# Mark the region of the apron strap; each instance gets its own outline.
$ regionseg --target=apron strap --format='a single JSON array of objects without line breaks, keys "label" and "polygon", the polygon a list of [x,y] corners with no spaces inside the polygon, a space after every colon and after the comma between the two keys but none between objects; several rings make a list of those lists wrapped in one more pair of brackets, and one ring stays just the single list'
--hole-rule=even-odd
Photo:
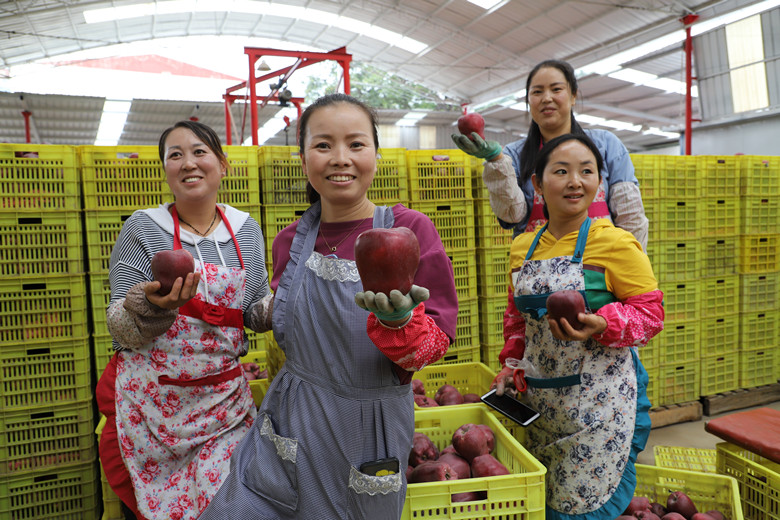
[{"label": "apron strap", "polygon": [[591,219],[587,216],[586,218],[580,227],[574,253],[571,260],[572,263],[581,263],[583,258],[586,244],[591,223]]},{"label": "apron strap", "polygon": [[162,385],[169,385],[182,387],[201,386],[214,385],[235,379],[242,376],[243,370],[242,365],[238,365],[233,368],[224,372],[198,378],[186,379],[178,379],[172,378],[166,375],[162,375],[158,376],[158,383]]},{"label": "apron strap", "polygon": [[[242,269],[245,269],[240,247],[232,228],[222,209],[217,204],[216,211],[218,212],[230,235],[236,248],[238,258]],[[173,250],[183,249],[180,237],[180,227],[178,213],[175,204],[171,207],[171,213],[174,225]]]},{"label": "apron strap", "polygon": [[541,229],[537,232],[524,260],[526,261],[530,260],[535,250],[542,235],[547,228],[549,223],[545,223]]},{"label": "apron strap", "polygon": [[573,375],[551,378],[540,378],[525,376],[525,380],[528,386],[538,388],[559,388],[569,386],[579,385],[581,382],[581,374],[573,374]]},{"label": "apron strap", "polygon": [[238,328],[244,329],[243,314],[242,308],[229,308],[208,303],[203,300],[193,298],[179,308],[179,314],[198,319],[215,326],[220,326]]}]

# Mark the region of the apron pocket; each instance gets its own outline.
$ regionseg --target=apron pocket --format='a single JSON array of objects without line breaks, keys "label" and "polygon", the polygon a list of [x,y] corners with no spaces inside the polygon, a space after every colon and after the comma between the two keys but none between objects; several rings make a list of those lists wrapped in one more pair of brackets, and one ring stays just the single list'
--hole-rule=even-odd
[{"label": "apron pocket", "polygon": [[242,482],[250,489],[259,496],[294,511],[297,507],[298,499],[298,484],[296,460],[298,443],[296,439],[279,436],[275,433],[272,422],[267,414],[263,414],[259,435],[253,435],[254,449],[243,471]]},{"label": "apron pocket", "polygon": [[400,514],[403,503],[401,492],[403,485],[403,478],[400,472],[395,474],[380,476],[372,476],[362,473],[354,467],[350,467],[349,484],[349,497],[348,520],[360,520],[368,518],[375,520],[397,520]]}]

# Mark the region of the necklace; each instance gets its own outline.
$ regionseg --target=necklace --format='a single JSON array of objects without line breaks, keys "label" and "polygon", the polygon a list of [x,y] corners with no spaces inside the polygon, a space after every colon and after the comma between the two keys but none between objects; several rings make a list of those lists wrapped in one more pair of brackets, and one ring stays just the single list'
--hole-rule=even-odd
[{"label": "necklace", "polygon": [[327,248],[332,252],[335,253],[338,247],[367,220],[372,217],[367,217],[362,220],[351,230],[344,236],[342,238],[335,246],[331,246],[328,243],[326,238],[322,232],[322,227],[319,228],[319,232],[323,239]]},{"label": "necklace", "polygon": [[202,233],[191,224],[183,219],[179,214],[179,218],[178,216],[180,222],[188,226],[201,236],[205,237],[211,229],[214,224],[217,216],[217,212],[216,211],[212,220],[206,231]]}]

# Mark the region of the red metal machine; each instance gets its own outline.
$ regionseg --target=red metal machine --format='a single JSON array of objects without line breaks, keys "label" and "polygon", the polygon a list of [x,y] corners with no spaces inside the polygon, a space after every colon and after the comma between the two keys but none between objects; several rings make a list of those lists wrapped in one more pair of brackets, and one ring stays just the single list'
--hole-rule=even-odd
[{"label": "red metal machine", "polygon": [[[297,97],[292,97],[290,93],[282,88],[291,75],[298,69],[328,60],[337,61],[342,68],[344,89],[345,94],[350,94],[349,69],[349,64],[352,58],[346,51],[346,46],[327,52],[288,51],[278,49],[245,47],[245,52],[249,57],[249,80],[228,88],[223,96],[225,103],[226,131],[226,145],[232,145],[232,114],[230,108],[237,99],[248,100],[251,117],[252,145],[257,146],[258,142],[257,132],[259,128],[258,113],[258,104],[261,109],[271,101],[292,103],[297,109],[299,118],[302,112],[301,104],[305,99]],[[279,56],[297,58],[293,65],[257,76],[255,64],[264,56]],[[277,77],[279,78],[268,95],[258,96],[256,89],[258,84]],[[248,94],[234,94],[241,89],[248,89]]]}]

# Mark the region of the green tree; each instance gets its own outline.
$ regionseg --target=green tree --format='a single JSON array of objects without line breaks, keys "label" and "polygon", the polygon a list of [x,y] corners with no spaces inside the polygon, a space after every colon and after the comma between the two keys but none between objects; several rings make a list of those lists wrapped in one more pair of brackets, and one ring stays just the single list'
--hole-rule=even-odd
[{"label": "green tree", "polygon": [[[459,106],[447,101],[439,94],[432,90],[404,79],[396,75],[387,73],[371,65],[359,62],[352,62],[350,66],[350,94],[355,97],[375,108],[392,109],[450,110],[455,111],[461,110]],[[341,78],[341,69],[338,65],[334,64],[329,78],[315,77],[310,77],[306,89],[305,98],[308,103],[325,94],[336,92],[337,86],[336,82]]]}]

